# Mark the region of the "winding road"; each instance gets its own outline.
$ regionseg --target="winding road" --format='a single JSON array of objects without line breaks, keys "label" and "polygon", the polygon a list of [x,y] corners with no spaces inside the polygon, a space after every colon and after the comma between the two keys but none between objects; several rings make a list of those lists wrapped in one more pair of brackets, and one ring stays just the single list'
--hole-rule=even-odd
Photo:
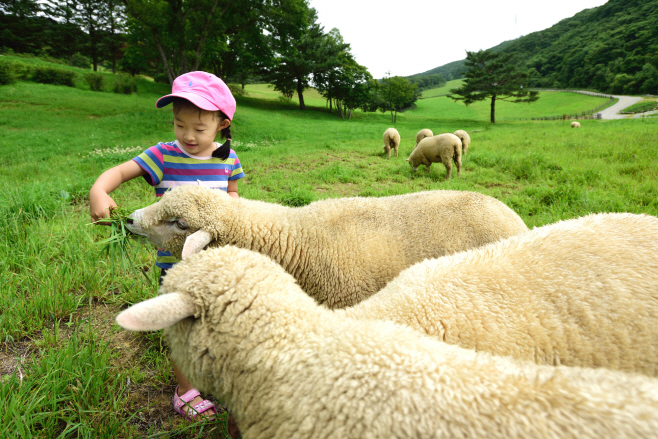
[{"label": "winding road", "polygon": [[[601,115],[601,119],[608,119],[606,120],[616,119],[635,118],[640,117],[658,112],[658,111],[635,114],[636,115],[630,114],[626,115],[624,114],[617,114],[622,110],[642,100],[642,97],[615,95],[606,95],[618,99],[617,103],[597,113]],[[588,91],[572,90],[539,89],[545,91],[558,91],[565,92],[565,91],[589,95],[596,96],[600,96],[603,94]]]},{"label": "winding road", "polygon": [[612,94],[613,98],[619,99],[617,103],[599,112],[602,119],[616,119],[631,118],[635,115],[623,115],[618,113],[624,109],[642,100],[642,97],[622,96]]}]

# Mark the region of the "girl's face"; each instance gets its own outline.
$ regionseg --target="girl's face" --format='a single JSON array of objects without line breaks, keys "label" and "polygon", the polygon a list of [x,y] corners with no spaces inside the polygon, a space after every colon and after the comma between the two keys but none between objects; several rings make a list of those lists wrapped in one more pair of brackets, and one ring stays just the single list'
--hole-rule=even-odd
[{"label": "girl's face", "polygon": [[230,125],[230,120],[226,119],[222,120],[209,112],[200,112],[196,109],[182,108],[174,116],[174,123],[175,135],[181,147],[189,154],[202,157],[210,156],[216,148],[214,140],[218,132]]}]

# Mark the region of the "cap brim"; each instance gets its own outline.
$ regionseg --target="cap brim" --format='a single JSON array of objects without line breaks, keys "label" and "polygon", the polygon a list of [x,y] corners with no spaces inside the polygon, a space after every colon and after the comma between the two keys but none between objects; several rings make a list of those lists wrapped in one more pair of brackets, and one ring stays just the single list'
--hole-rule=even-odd
[{"label": "cap brim", "polygon": [[189,101],[196,106],[204,110],[211,111],[221,111],[218,107],[209,101],[205,98],[193,93],[183,92],[178,92],[178,93],[167,95],[162,97],[156,101],[156,108],[162,108],[168,105],[172,102],[175,97],[183,98]]}]

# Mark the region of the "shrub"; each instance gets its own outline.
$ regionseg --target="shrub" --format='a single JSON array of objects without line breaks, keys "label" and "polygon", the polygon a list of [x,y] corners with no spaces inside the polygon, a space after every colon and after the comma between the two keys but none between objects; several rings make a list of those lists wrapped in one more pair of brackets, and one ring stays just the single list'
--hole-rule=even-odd
[{"label": "shrub", "polygon": [[34,68],[34,66],[20,62],[11,62],[11,66],[16,79],[21,80],[28,80],[30,77]]},{"label": "shrub", "polygon": [[122,94],[130,94],[137,91],[137,87],[134,78],[124,74],[115,75],[115,83],[113,89],[114,93]]},{"label": "shrub", "polygon": [[244,96],[248,93],[244,90],[243,90],[241,84],[235,84],[231,83],[233,84],[227,84],[231,92],[234,96]]},{"label": "shrub", "polygon": [[0,60],[0,84],[9,84],[21,79],[26,80],[29,78],[31,70],[31,66],[20,62],[5,60]]},{"label": "shrub", "polygon": [[13,71],[11,63],[0,61],[0,85],[11,84],[16,81],[16,77]]},{"label": "shrub", "polygon": [[157,83],[169,84],[169,82],[168,78],[166,74],[162,73],[163,74],[159,74],[154,77],[154,81]]},{"label": "shrub", "polygon": [[[66,65],[70,64],[66,61],[46,54],[42,54],[36,58],[55,64]],[[47,47],[43,49],[49,49],[49,47]]]},{"label": "shrub", "polygon": [[80,68],[89,69],[91,64],[91,59],[83,55],[78,52],[78,53],[73,54],[72,59],[72,66]]},{"label": "shrub", "polygon": [[63,85],[73,87],[74,85],[73,80],[76,76],[76,72],[49,67],[38,66],[34,68],[32,75],[32,80],[39,83],[58,85]]},{"label": "shrub", "polygon": [[95,91],[101,91],[103,84],[103,76],[101,73],[93,72],[88,72],[83,75],[84,78],[90,86],[90,90]]}]

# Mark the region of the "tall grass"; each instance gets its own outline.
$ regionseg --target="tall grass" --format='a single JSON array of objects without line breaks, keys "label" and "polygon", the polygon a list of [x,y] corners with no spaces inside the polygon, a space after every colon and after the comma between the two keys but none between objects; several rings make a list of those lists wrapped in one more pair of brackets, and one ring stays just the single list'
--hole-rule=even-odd
[{"label": "tall grass", "polygon": [[[88,190],[101,171],[127,160],[159,141],[174,140],[170,109],[155,110],[154,103],[162,92],[121,95],[31,83],[20,82],[0,88],[0,217],[0,354],[0,435],[22,437],[134,437],[167,435],[224,437],[224,431],[215,424],[190,427],[171,412],[170,403],[173,380],[166,349],[158,333],[142,335],[125,333],[113,324],[113,317],[121,307],[156,294],[158,272],[153,268],[154,252],[148,245],[122,248],[131,266],[121,266],[122,256],[102,253],[99,243],[111,236],[109,227],[89,225]],[[328,113],[321,98],[308,95],[311,108],[305,112],[278,100],[275,93],[264,86],[248,86],[248,96],[239,99],[233,130],[234,143],[247,177],[238,183],[241,196],[299,207],[322,198],[348,196],[381,196],[434,189],[471,190],[494,196],[518,212],[530,228],[595,212],[618,211],[658,214],[657,120],[582,121],[582,128],[574,131],[564,122],[502,122],[492,126],[471,107],[428,104],[445,98],[423,99],[416,110],[399,115],[396,126],[402,137],[399,159],[383,157],[382,134],[390,125],[390,115],[357,112],[350,121]],[[438,133],[467,129],[472,139],[460,178],[444,181],[445,169],[438,163],[429,174],[422,168],[415,174],[405,160],[415,143],[415,134],[424,127]],[[123,184],[112,196],[120,207],[143,206],[154,202],[153,189],[140,179]],[[546,94],[543,106],[515,106],[533,116],[561,105],[584,111],[593,103],[575,94]],[[150,391],[163,396],[159,399],[139,398]]]}]

